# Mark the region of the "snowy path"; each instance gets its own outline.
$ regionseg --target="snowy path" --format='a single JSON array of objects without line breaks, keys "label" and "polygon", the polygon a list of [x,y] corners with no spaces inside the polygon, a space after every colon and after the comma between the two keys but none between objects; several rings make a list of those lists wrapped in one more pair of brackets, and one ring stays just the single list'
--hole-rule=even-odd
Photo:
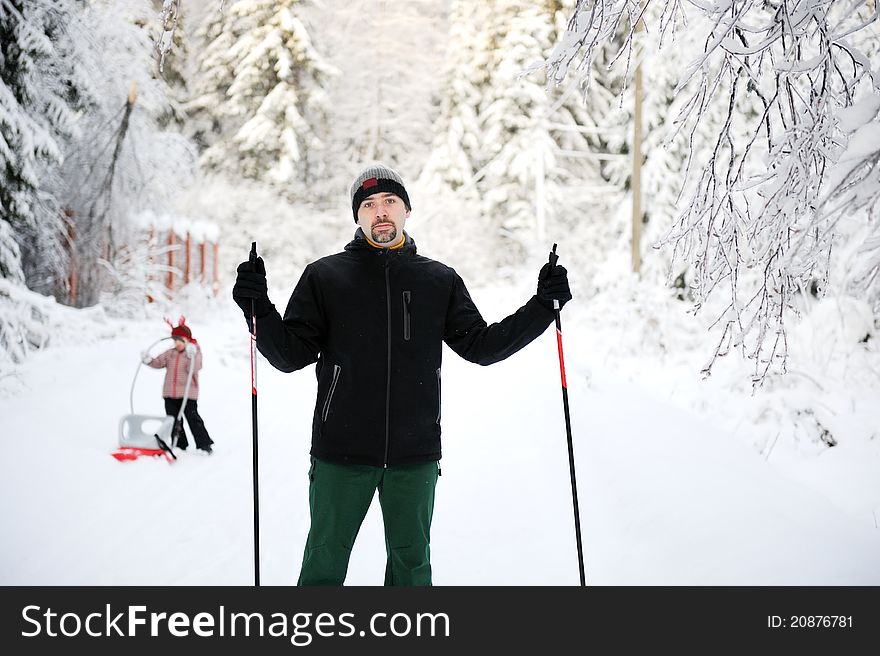
[{"label": "snowy path", "polygon": [[[128,411],[130,386],[140,350],[163,333],[155,321],[127,324],[116,339],[75,350],[61,347],[36,354],[22,369],[20,394],[0,400],[4,445],[0,477],[0,514],[3,524],[1,585],[250,585],[252,581],[251,437],[247,334],[233,307],[225,314],[191,323],[207,354],[199,406],[217,446],[211,457],[188,452],[172,467],[160,460],[121,464],[112,459],[120,416]],[[619,381],[612,372],[591,370],[586,346],[567,336],[570,390],[588,583],[600,585],[880,584],[880,530],[832,503],[827,496],[770,466],[755,452],[699,417],[673,407],[648,390]],[[444,453],[435,514],[432,550],[436,585],[569,585],[578,583],[567,456],[553,330],[512,359],[487,369],[468,364],[446,350],[443,383]],[[308,432],[315,389],[313,369],[283,376],[261,360],[259,368],[262,583],[285,586],[295,583],[307,527]],[[374,586],[383,582],[384,552],[378,504],[373,505],[356,544],[347,583]],[[136,390],[135,410],[161,414],[161,373],[142,369]]]}]

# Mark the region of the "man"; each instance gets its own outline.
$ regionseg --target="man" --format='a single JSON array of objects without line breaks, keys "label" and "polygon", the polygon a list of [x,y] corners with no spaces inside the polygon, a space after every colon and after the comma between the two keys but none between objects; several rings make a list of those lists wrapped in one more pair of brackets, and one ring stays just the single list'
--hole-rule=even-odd
[{"label": "man", "polygon": [[441,450],[441,351],[443,342],[464,359],[486,366],[509,357],[540,335],[554,321],[553,300],[562,305],[571,299],[565,267],[545,265],[539,274],[538,291],[522,308],[496,324],[487,325],[454,269],[417,254],[415,243],[403,229],[412,207],[400,174],[382,165],[374,165],[358,175],[351,187],[351,208],[359,229],[344,251],[307,265],[289,300],[283,319],[268,298],[263,259],[241,263],[232,295],[250,323],[251,301],[255,301],[258,349],[280,371],[290,372],[317,362],[318,393],[313,416],[309,497],[311,522],[298,585],[341,585],[345,580],[352,545],[377,489],[383,516],[387,555],[385,585],[431,585],[430,531]]}]

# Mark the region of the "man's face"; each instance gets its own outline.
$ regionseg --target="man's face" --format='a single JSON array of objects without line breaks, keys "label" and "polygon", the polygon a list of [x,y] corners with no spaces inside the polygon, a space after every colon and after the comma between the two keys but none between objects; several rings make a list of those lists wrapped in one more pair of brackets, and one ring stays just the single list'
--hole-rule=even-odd
[{"label": "man's face", "polygon": [[185,349],[186,343],[184,339],[180,337],[174,337],[174,345],[175,349],[179,352],[183,351]]},{"label": "man's face", "polygon": [[383,246],[392,246],[398,243],[403,232],[404,225],[410,214],[401,198],[391,192],[380,192],[366,197],[361,203],[358,209],[358,223],[373,242]]}]

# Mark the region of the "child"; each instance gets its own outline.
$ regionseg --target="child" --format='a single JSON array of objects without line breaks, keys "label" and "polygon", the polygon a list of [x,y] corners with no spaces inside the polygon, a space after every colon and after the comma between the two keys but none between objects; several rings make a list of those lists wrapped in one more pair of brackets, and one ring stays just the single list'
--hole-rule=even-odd
[{"label": "child", "polygon": [[[199,371],[202,367],[202,353],[190,329],[185,323],[185,317],[181,316],[176,327],[166,319],[171,329],[171,335],[174,340],[174,347],[152,359],[148,354],[143,353],[143,362],[154,369],[166,368],[163,391],[166,414],[176,417],[180,412],[190,367],[194,367],[183,414],[192,431],[197,449],[208,454],[212,453],[212,441],[198,412],[197,401],[199,389]],[[186,450],[188,443],[182,420],[175,423],[172,440],[180,451]]]}]

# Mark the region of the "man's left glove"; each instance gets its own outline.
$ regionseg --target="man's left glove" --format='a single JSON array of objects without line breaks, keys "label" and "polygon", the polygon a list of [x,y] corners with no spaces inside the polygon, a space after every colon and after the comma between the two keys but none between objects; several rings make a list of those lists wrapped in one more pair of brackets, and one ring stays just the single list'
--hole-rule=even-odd
[{"label": "man's left glove", "polygon": [[195,357],[197,350],[196,345],[191,342],[188,342],[185,347],[185,351],[187,358],[191,359]]},{"label": "man's left glove", "polygon": [[247,261],[243,262],[238,266],[236,280],[232,291],[233,299],[249,318],[251,313],[251,305],[253,301],[255,314],[259,318],[275,309],[268,296],[265,264],[262,258],[258,257],[254,263]]},{"label": "man's left glove", "polygon": [[562,308],[566,302],[572,299],[572,295],[570,289],[567,274],[565,267],[558,265],[551,265],[549,262],[544,264],[539,274],[536,294],[539,301],[550,310],[554,309],[554,300],[559,301],[559,307]]}]

